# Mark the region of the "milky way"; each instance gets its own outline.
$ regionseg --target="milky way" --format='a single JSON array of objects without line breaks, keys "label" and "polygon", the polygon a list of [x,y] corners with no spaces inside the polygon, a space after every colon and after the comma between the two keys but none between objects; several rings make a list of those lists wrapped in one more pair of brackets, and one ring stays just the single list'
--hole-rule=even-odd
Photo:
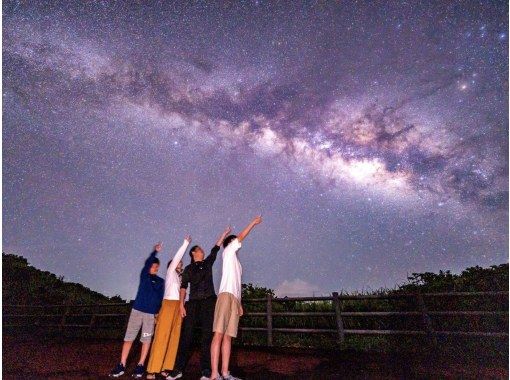
[{"label": "milky way", "polygon": [[410,272],[492,265],[508,261],[508,8],[506,2],[386,2],[180,2],[39,2],[6,1],[3,5],[3,251],[25,255],[33,264],[106,293],[132,298],[139,268],[154,241],[164,240],[164,258],[178,248],[183,235],[190,233],[196,243],[210,249],[218,233],[230,222],[237,230],[260,212],[265,221],[243,247],[244,281],[299,294],[319,294],[337,290],[372,289],[401,283]]}]

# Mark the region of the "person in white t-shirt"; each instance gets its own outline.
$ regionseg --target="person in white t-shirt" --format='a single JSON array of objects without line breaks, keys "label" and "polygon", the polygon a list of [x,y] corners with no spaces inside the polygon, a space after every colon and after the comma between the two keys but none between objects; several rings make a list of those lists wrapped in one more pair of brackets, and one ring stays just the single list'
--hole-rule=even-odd
[{"label": "person in white t-shirt", "polygon": [[161,373],[165,378],[168,374],[168,372],[174,369],[175,360],[180,338],[182,318],[180,312],[180,301],[179,301],[181,282],[181,274],[183,270],[182,258],[191,241],[191,236],[187,235],[184,239],[183,243],[174,256],[168,264],[165,280],[165,289],[161,308],[159,312],[154,339],[147,368],[147,379],[156,379],[155,373]]},{"label": "person in white t-shirt", "polygon": [[[238,236],[232,235],[228,236],[224,241],[222,272],[222,277],[215,309],[213,327],[214,336],[211,345],[211,361],[212,369],[211,380],[237,380],[229,373],[229,362],[231,350],[231,340],[237,336],[239,319],[243,314],[243,309],[241,303],[241,285],[242,267],[236,253],[241,247],[241,243],[255,226],[262,222],[261,216],[257,216]],[[221,377],[218,370],[220,354],[220,347],[221,349],[222,362]]]}]

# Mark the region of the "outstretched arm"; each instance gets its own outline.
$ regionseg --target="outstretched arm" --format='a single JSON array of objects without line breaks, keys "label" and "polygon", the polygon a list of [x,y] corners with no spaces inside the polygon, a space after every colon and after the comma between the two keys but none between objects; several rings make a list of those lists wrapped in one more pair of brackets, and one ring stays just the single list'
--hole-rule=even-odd
[{"label": "outstretched arm", "polygon": [[211,264],[211,265],[215,262],[216,258],[222,244],[226,237],[231,231],[231,227],[229,226],[228,226],[219,237],[215,245],[211,250],[210,254],[209,255],[205,260],[205,262]]},{"label": "outstretched arm", "polygon": [[215,245],[217,246],[221,246],[226,237],[229,235],[232,230],[231,226],[228,226],[219,237]]},{"label": "outstretched arm", "polygon": [[153,251],[147,259],[141,272],[141,276],[148,275],[157,253],[161,251],[162,247],[162,242],[158,242],[154,247]]},{"label": "outstretched arm", "polygon": [[259,216],[255,217],[250,223],[237,237],[238,241],[241,242],[245,239],[253,228],[255,226],[261,223],[262,222],[262,218],[259,214]]},{"label": "outstretched arm", "polygon": [[190,235],[186,235],[186,236],[182,245],[174,256],[170,265],[168,269],[167,273],[172,273],[176,269],[184,254],[191,241],[192,240]]}]

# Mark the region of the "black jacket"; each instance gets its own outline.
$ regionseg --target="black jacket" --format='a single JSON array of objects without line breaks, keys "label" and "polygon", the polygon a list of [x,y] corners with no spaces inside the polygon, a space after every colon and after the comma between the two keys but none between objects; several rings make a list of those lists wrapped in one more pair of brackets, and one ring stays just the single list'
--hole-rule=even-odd
[{"label": "black jacket", "polygon": [[191,262],[184,270],[182,276],[181,289],[187,289],[189,282],[190,288],[189,300],[200,300],[216,296],[213,280],[212,267],[215,261],[220,248],[219,246],[214,246],[211,250],[210,255],[201,262]]}]

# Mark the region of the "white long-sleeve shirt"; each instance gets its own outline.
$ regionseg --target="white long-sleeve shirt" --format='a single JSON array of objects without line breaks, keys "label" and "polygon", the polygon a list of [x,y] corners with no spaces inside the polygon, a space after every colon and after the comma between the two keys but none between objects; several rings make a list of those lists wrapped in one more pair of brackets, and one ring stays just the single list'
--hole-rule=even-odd
[{"label": "white long-sleeve shirt", "polygon": [[182,259],[185,252],[189,244],[189,242],[185,239],[182,245],[172,259],[172,261],[167,271],[165,281],[165,286],[164,299],[169,300],[179,300],[179,295],[181,283],[181,279],[176,270],[177,266]]},{"label": "white long-sleeve shirt", "polygon": [[223,253],[222,276],[219,291],[219,293],[226,292],[233,294],[241,302],[241,285],[242,267],[236,253],[241,247],[241,242],[236,238],[224,249]]}]

